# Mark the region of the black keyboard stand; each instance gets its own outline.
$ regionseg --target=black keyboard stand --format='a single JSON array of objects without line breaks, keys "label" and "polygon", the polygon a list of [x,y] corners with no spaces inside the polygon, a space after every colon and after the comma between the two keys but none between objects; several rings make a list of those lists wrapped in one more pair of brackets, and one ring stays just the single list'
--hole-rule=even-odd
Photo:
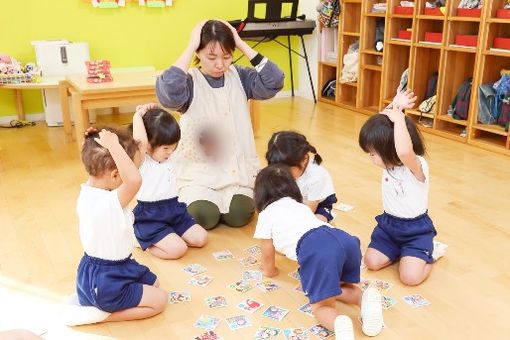
[{"label": "black keyboard stand", "polygon": [[[316,95],[312,77],[309,64],[308,56],[304,40],[303,35],[298,35],[300,38],[304,54],[302,54],[292,48],[291,43],[290,35],[287,35],[287,45],[277,40],[277,36],[266,37],[254,38],[246,38],[246,40],[252,40],[256,39],[258,40],[256,44],[251,47],[254,48],[260,44],[260,43],[273,41],[280,45],[288,50],[289,56],[289,63],[291,82],[291,93],[294,98],[294,85],[293,76],[292,57],[292,53],[294,53],[305,60],[310,84],[314,101],[314,103],[317,103]],[[233,62],[235,63],[244,57],[244,55],[242,55]]]}]

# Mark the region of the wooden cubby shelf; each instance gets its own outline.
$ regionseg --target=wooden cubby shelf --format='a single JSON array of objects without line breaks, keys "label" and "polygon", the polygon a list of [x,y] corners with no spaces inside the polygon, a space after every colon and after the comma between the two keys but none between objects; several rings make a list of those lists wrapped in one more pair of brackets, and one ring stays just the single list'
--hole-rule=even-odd
[{"label": "wooden cubby shelf", "polygon": [[[444,11],[432,15],[424,13],[426,0],[415,0],[415,9],[407,14],[395,13],[395,7],[400,5],[400,0],[341,0],[342,9],[338,34],[337,62],[319,62],[319,84],[323,84],[336,75],[337,84],[335,97],[319,98],[323,101],[370,115],[378,112],[390,103],[399,86],[402,73],[408,68],[408,87],[414,91],[418,98],[418,104],[424,100],[429,80],[434,72],[438,72],[436,105],[433,112],[423,113],[416,109],[406,110],[406,114],[417,123],[420,130],[439,135],[457,141],[472,144],[481,148],[510,155],[510,135],[503,127],[493,124],[481,124],[478,117],[478,89],[481,84],[492,83],[501,78],[501,69],[510,70],[510,49],[495,48],[495,38],[510,39],[510,19],[498,17],[498,11],[504,7],[505,0],[486,0],[481,11],[472,11],[476,16],[465,16],[457,9],[461,0],[449,0]],[[359,66],[357,79],[343,84],[339,82],[343,66],[343,58],[351,44],[359,40]],[[467,119],[455,119],[449,109],[462,83],[472,77],[472,85]],[[384,49],[380,52],[375,50],[375,31],[377,22],[384,22]],[[371,13],[373,3],[386,2],[386,13]]]}]

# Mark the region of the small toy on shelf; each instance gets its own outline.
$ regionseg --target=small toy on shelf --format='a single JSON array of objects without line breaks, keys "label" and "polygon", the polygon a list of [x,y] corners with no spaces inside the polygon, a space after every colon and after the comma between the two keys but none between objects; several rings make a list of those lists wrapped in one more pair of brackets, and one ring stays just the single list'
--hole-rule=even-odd
[{"label": "small toy on shelf", "polygon": [[38,82],[40,79],[40,69],[36,64],[32,63],[28,63],[23,65],[18,61],[10,56],[6,54],[0,53],[0,84],[11,84],[33,82]]},{"label": "small toy on shelf", "polygon": [[94,61],[86,61],[87,75],[87,82],[92,83],[98,83],[109,82],[113,81],[113,77],[111,76],[110,69],[111,64],[109,60],[96,60]]}]

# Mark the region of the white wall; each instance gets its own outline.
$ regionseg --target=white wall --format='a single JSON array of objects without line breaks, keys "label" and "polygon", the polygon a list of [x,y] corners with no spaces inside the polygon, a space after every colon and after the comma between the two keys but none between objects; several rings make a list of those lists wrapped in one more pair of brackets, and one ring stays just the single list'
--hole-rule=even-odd
[{"label": "white wall", "polygon": [[[317,87],[318,51],[318,27],[316,27],[313,34],[304,36],[306,50],[308,54],[310,68],[315,88],[315,92],[317,93]],[[296,95],[313,100],[313,98],[310,86],[305,59],[298,57],[299,61],[299,84],[296,86],[298,90],[297,90]],[[320,0],[301,0],[298,15],[305,14],[307,19],[316,20],[317,16],[316,7]],[[302,55],[303,51],[301,46],[301,42],[299,42],[299,50]],[[294,53],[293,57],[297,57]]]}]

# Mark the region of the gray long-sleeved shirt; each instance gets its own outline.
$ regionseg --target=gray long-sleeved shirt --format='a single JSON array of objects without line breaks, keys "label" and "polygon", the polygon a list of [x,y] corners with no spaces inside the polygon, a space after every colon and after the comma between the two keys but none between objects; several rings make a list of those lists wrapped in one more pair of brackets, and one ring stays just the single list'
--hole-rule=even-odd
[{"label": "gray long-sleeved shirt", "polygon": [[[248,99],[253,99],[262,100],[274,97],[283,87],[284,79],[284,74],[276,65],[259,54],[251,60],[253,68],[234,65],[240,77],[244,91]],[[156,91],[159,101],[165,106],[184,114],[188,109],[193,99],[193,80],[190,74],[175,66],[171,66],[158,77],[156,84]],[[216,78],[207,75],[203,75],[212,88],[219,88],[224,86],[224,77]]]}]

